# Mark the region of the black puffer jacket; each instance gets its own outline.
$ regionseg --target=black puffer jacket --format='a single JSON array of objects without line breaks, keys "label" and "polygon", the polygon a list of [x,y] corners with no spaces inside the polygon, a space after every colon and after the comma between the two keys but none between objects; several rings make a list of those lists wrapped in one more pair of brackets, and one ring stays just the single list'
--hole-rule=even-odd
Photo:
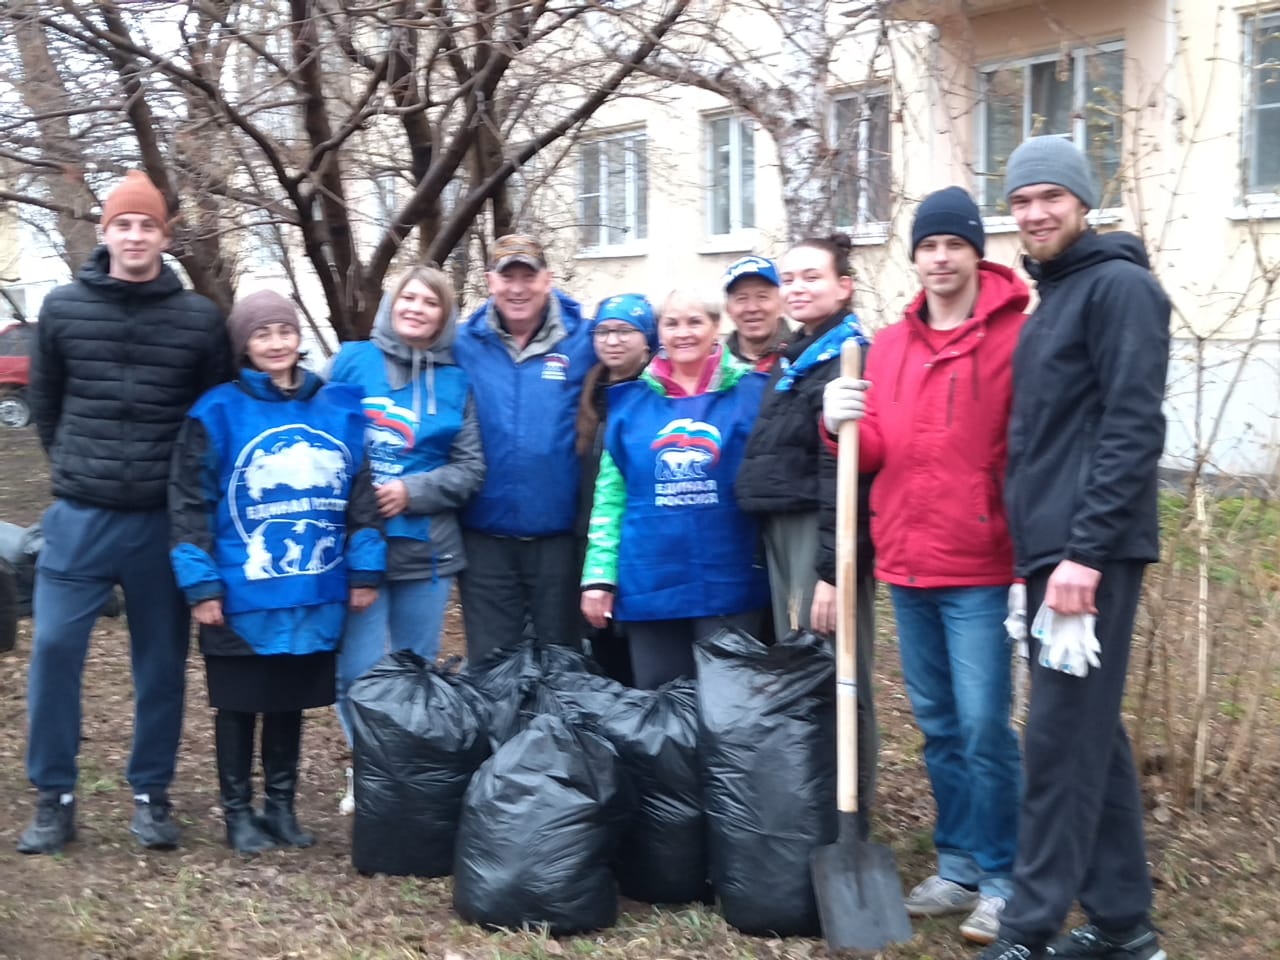
[{"label": "black puffer jacket", "polygon": [[[775,365],[734,486],[741,510],[756,515],[820,511],[820,554],[815,560],[820,579],[835,583],[835,459],[819,436],[824,388],[841,373],[839,357],[815,367],[793,384],[791,391],[779,392],[774,388],[784,371],[781,363]],[[874,565],[867,519],[871,476],[862,477],[859,486],[858,569],[869,575]],[[823,323],[812,334],[798,333],[781,354],[788,362],[795,362],[812,343],[844,320],[844,311]]]},{"label": "black puffer jacket", "polygon": [[1157,469],[1165,438],[1165,419],[1162,411],[1169,352],[1170,301],[1150,272],[1148,258],[1139,238],[1126,232],[1099,235],[1089,231],[1056,258],[1042,264],[1028,261],[1028,272],[1038,283],[1039,305],[1024,326],[1014,358],[1008,468],[1005,495],[1018,573],[1023,576],[1066,558],[1096,568],[1115,560],[1157,561],[1158,553]]},{"label": "black puffer jacket", "polygon": [[164,509],[173,444],[189,407],[203,392],[229,378],[230,366],[226,329],[218,308],[206,298],[184,288],[176,274],[166,265],[154,280],[135,284],[110,277],[107,249],[100,246],[75,281],[50,293],[41,309],[33,354],[29,393],[36,426],[52,465],[53,495],[112,510]]}]

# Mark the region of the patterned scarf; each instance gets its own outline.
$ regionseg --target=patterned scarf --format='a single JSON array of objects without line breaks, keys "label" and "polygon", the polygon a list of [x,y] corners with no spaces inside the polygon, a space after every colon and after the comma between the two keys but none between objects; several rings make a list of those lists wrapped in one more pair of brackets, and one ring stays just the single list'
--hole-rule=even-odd
[{"label": "patterned scarf", "polygon": [[839,355],[844,341],[852,337],[864,348],[870,344],[864,333],[855,314],[849,313],[835,326],[809,345],[795,361],[789,361],[784,357],[778,360],[784,371],[774,386],[777,392],[789,392],[795,383],[812,369]]}]

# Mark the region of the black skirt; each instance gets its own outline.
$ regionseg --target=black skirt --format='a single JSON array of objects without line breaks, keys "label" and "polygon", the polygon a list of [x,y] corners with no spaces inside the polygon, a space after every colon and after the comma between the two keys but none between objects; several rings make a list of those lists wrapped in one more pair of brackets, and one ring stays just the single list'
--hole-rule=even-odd
[{"label": "black skirt", "polygon": [[336,655],[333,651],[306,655],[205,655],[207,685],[210,704],[213,708],[248,713],[289,712],[331,705],[336,700]]}]

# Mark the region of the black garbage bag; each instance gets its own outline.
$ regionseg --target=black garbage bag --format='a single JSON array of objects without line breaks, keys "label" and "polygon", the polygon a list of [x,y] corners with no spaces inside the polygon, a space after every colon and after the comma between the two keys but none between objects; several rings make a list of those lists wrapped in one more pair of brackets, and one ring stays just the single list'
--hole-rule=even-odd
[{"label": "black garbage bag", "polygon": [[813,936],[821,933],[810,874],[810,857],[814,848],[835,841],[834,659],[828,645],[810,633],[794,633],[770,648],[742,631],[725,629],[697,645],[700,744],[703,763],[711,880],[726,920],[744,933]]},{"label": "black garbage bag", "polygon": [[657,690],[633,690],[605,677],[564,674],[547,680],[563,715],[586,724],[613,744],[636,793],[637,812],[623,838],[616,871],[623,896],[649,903],[682,903],[707,900],[709,894],[706,829],[702,798],[702,769],[698,754],[697,691],[693,680],[677,679]]},{"label": "black garbage bag", "polygon": [[0,653],[11,651],[16,644],[18,613],[17,588],[17,578],[11,566],[5,560],[0,560]]},{"label": "black garbage bag", "polygon": [[557,705],[548,693],[545,684],[548,679],[568,675],[577,677],[597,677],[600,671],[592,660],[580,652],[559,644],[545,644],[527,635],[514,647],[500,649],[478,664],[468,665],[467,673],[477,688],[483,692],[489,704],[489,735],[495,748],[508,740],[523,728],[529,719],[543,713],[558,713]]},{"label": "black garbage bag", "polygon": [[534,717],[526,728],[502,746],[475,774],[464,798],[454,869],[454,908],[464,920],[490,927],[544,926],[555,936],[610,927],[617,919],[617,889],[612,870],[619,840],[631,811],[631,795],[615,751],[605,740],[552,715]]},{"label": "black garbage bag", "polygon": [[14,609],[18,618],[31,616],[31,611],[36,563],[44,540],[39,522],[27,528],[9,522],[0,522],[0,564],[7,566],[7,573],[12,579]]},{"label": "black garbage bag", "polygon": [[352,840],[352,863],[359,872],[434,877],[451,873],[463,795],[474,772],[490,754],[483,700],[467,679],[446,668],[438,668],[408,650],[388,654],[350,688],[354,751],[354,788],[356,804]]}]

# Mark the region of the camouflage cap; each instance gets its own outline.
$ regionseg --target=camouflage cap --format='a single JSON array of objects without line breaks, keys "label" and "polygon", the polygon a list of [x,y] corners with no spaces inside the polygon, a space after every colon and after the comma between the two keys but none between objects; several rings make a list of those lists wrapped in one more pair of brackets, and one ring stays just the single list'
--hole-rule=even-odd
[{"label": "camouflage cap", "polygon": [[509,234],[497,239],[492,248],[489,267],[491,271],[500,272],[515,264],[523,264],[537,271],[546,270],[548,265],[542,245],[531,236],[520,234]]}]

